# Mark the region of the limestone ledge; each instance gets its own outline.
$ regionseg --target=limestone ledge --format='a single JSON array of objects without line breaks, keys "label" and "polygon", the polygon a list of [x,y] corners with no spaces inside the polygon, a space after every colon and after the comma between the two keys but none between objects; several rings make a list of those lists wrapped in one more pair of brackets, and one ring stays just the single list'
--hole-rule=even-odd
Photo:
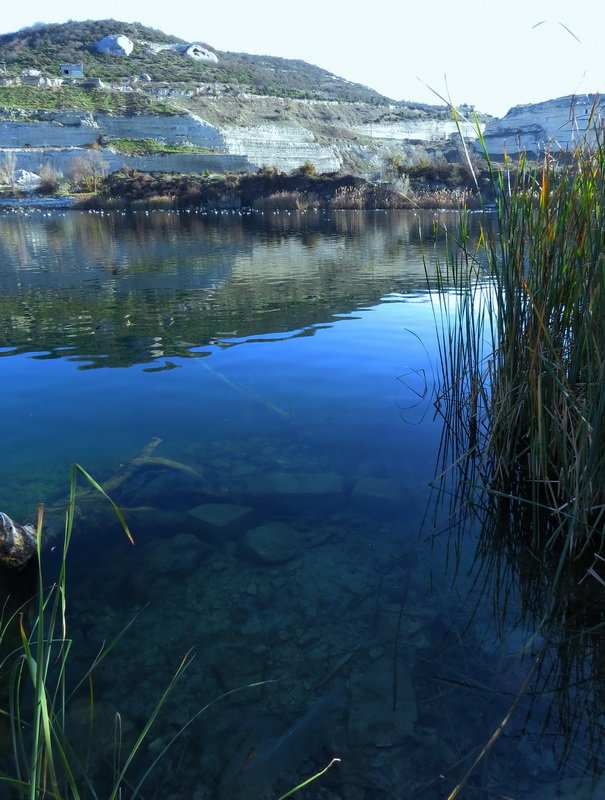
[{"label": "limestone ledge", "polygon": [[33,147],[79,147],[89,145],[101,138],[153,138],[172,144],[189,143],[211,149],[225,150],[225,142],[220,130],[194,114],[164,115],[141,115],[123,116],[106,113],[90,113],[79,111],[39,111],[28,113],[26,118],[13,114],[4,114],[0,122],[0,147],[4,148],[28,146]]},{"label": "limestone ledge", "polygon": [[[233,161],[224,160],[227,169],[249,169],[267,164],[287,171],[299,166],[306,161],[311,161],[319,171],[339,170],[341,161],[332,149],[315,141],[313,133],[303,127],[270,125],[260,126],[228,126],[220,128],[193,114],[165,116],[143,115],[129,116],[71,111],[39,111],[27,114],[23,111],[0,120],[0,149],[17,148],[18,168],[31,169],[40,161],[40,152],[27,156],[21,149],[28,148],[48,150],[43,159],[50,159],[57,168],[63,168],[67,154],[56,152],[68,148],[87,147],[102,138],[110,142],[112,138],[151,138],[170,144],[192,144],[221,151],[234,157]],[[104,150],[102,155],[112,168],[117,161],[120,168],[123,163],[153,163],[153,170],[173,171],[175,162],[186,164],[184,171],[190,171],[192,164],[202,163],[198,154],[174,154],[150,157],[119,157]],[[218,166],[221,162],[216,158],[212,161]]]},{"label": "limestone ledge", "polygon": [[[431,141],[447,139],[462,134],[464,138],[477,139],[477,127],[474,123],[461,121],[458,126],[454,120],[432,119],[411,119],[411,120],[393,123],[372,123],[354,126],[350,128],[353,132],[373,139],[403,141],[410,140]],[[480,125],[481,130],[484,125]]]},{"label": "limestone ledge", "polygon": [[246,171],[252,169],[249,161],[243,156],[225,154],[199,153],[172,153],[144,156],[127,155],[108,149],[96,151],[80,147],[20,148],[0,149],[0,163],[7,152],[14,154],[16,169],[37,173],[46,165],[68,175],[76,157],[90,157],[91,153],[97,153],[107,171],[111,172],[123,169],[135,169],[145,172],[185,173],[210,172],[216,173]]}]

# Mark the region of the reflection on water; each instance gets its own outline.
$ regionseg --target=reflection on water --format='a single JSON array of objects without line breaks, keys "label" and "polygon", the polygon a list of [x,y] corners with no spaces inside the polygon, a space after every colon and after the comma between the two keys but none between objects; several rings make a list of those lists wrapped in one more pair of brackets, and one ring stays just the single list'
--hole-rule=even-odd
[{"label": "reflection on water", "polygon": [[[197,798],[274,798],[338,755],[342,760],[312,790],[323,799],[443,798],[450,792],[515,702],[513,719],[466,783],[466,797],[590,797],[585,754],[574,750],[562,767],[551,744],[562,734],[548,720],[552,698],[530,680],[531,692],[520,695],[541,643],[516,624],[514,597],[509,619],[494,619],[492,602],[472,584],[472,532],[454,555],[447,545],[446,520],[426,514],[441,432],[431,404],[435,367],[434,313],[428,289],[438,290],[435,262],[443,242],[433,243],[433,223],[456,224],[453,216],[416,215],[408,212],[215,215],[160,212],[93,214],[49,212],[0,215],[0,348],[4,377],[0,508],[25,521],[40,500],[49,503],[49,526],[60,524],[70,462],[78,461],[104,481],[129,518],[138,544],[133,549],[123,540],[109,507],[83,497],[72,554],[71,632],[75,639],[73,673],[84,672],[102,642],[110,640],[137,611],[137,621],[104,663],[96,682],[96,747],[90,768],[102,785],[110,760],[114,713],[119,709],[126,743],[133,740],[186,651],[194,649],[193,659],[141,756],[140,775],[185,724],[193,720],[155,769],[145,797]],[[88,722],[85,694],[75,698],[68,722],[77,741],[85,741]]]},{"label": "reflection on water", "polygon": [[[338,214],[331,218],[316,212],[260,216],[212,216],[156,212],[134,214],[34,214],[3,218],[0,243],[1,289],[0,346],[15,352],[47,351],[51,355],[70,345],[93,366],[125,366],[160,357],[184,356],[217,338],[308,328],[335,315],[350,313],[359,303],[374,304],[387,292],[415,293],[427,291],[419,237],[421,218],[412,215]],[[423,217],[424,236],[432,236],[432,220]]]}]

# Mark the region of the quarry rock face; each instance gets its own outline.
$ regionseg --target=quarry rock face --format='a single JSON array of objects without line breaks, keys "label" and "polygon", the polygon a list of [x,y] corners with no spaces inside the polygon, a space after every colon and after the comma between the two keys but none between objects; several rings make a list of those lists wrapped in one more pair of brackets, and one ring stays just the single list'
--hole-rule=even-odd
[{"label": "quarry rock face", "polygon": [[132,53],[134,45],[132,41],[124,35],[119,34],[117,35],[109,35],[104,37],[95,44],[96,50],[100,53],[115,56],[128,56]]},{"label": "quarry rock face", "polygon": [[595,95],[571,95],[533,104],[519,105],[514,107],[502,118],[490,121],[484,132],[484,140],[489,154],[495,157],[503,156],[504,152],[513,155],[523,152],[538,154],[548,151],[555,152],[570,150],[586,138],[592,135],[589,129],[593,123],[601,121],[605,113],[605,101]]},{"label": "quarry rock face", "polygon": [[254,166],[259,167],[268,163],[285,170],[292,170],[306,161],[313,163],[319,172],[339,170],[341,163],[331,147],[317,142],[312,132],[305,128],[293,125],[264,125],[242,126],[226,125],[221,129],[229,152],[235,155],[246,156]]},{"label": "quarry rock face", "polygon": [[457,137],[461,134],[465,138],[475,139],[477,135],[477,125],[471,120],[461,120],[457,122],[453,119],[429,119],[424,120],[420,119],[414,119],[402,122],[383,123],[377,122],[354,126],[350,129],[355,133],[376,140],[405,141],[409,140],[432,141]]},{"label": "quarry rock face", "polygon": [[175,144],[189,143],[224,152],[225,140],[218,129],[195,115],[186,112],[172,115],[118,115],[107,112],[74,111],[32,112],[20,118],[0,119],[0,148],[28,147],[74,147],[91,145],[100,135],[109,138],[140,138],[144,136]]}]

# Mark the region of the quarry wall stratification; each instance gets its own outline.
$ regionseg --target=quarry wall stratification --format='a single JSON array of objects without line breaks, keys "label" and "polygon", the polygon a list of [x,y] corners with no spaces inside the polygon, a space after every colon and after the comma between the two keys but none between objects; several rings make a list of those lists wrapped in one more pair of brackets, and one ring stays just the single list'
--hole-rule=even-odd
[{"label": "quarry wall stratification", "polygon": [[225,150],[225,141],[219,129],[193,114],[158,115],[135,115],[125,116],[108,113],[93,113],[78,111],[34,111],[16,116],[4,114],[0,121],[0,148],[31,146],[35,148],[54,147],[81,147],[95,143],[101,138],[153,138],[172,144],[189,143],[210,149]]},{"label": "quarry wall stratification", "polygon": [[77,158],[87,158],[93,153],[99,157],[99,164],[103,166],[103,171],[112,172],[124,169],[135,169],[144,172],[186,173],[198,173],[205,172],[218,173],[248,171],[252,168],[250,162],[244,157],[226,154],[200,153],[171,153],[143,156],[123,154],[106,148],[102,151],[92,151],[87,148],[66,147],[62,148],[15,148],[11,150],[15,158],[15,168],[37,173],[45,167],[49,166],[65,175],[69,174]]},{"label": "quarry wall stratification", "polygon": [[[196,99],[192,110],[182,106],[172,114],[123,114],[98,111],[0,109],[0,149],[14,149],[19,168],[35,170],[37,165],[48,162],[63,172],[69,156],[65,149],[95,145],[111,146],[111,139],[152,139],[168,145],[194,144],[224,157],[211,159],[215,171],[232,170],[254,170],[266,165],[287,172],[309,161],[319,173],[351,169],[371,176],[380,174],[389,155],[396,152],[407,158],[417,151],[420,158],[428,157],[426,146],[447,147],[455,127],[452,120],[424,116],[391,123],[370,122],[377,115],[393,112],[391,107],[379,108],[363,104],[259,96],[221,95]],[[117,158],[104,149],[105,159],[113,170],[126,163],[154,171],[207,169],[201,156],[182,158],[161,156]],[[171,100],[190,101],[180,93]],[[28,148],[38,152],[28,155],[22,151]],[[269,118],[282,115],[282,119],[273,121]]]},{"label": "quarry wall stratification", "polygon": [[260,167],[264,165],[273,166],[285,171],[290,171],[305,162],[311,162],[319,172],[339,171],[342,164],[333,148],[319,144],[311,131],[301,127],[279,125],[260,125],[258,126],[226,126],[221,129],[224,136],[228,152],[246,157],[253,166]]}]

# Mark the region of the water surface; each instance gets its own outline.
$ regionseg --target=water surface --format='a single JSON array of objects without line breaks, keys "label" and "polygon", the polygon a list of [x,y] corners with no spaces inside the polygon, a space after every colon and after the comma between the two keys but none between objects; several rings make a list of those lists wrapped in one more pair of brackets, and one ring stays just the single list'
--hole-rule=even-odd
[{"label": "water surface", "polygon": [[[451,547],[447,517],[434,511],[430,487],[437,465],[442,423],[433,406],[437,364],[433,294],[439,290],[435,262],[442,256],[443,234],[433,241],[433,225],[455,226],[455,215],[400,212],[263,214],[20,212],[0,215],[0,351],[3,379],[0,508],[23,522],[45,501],[55,528],[68,490],[69,466],[75,461],[110,485],[132,524],[137,545],[130,547],[106,504],[84,500],[73,543],[70,623],[75,640],[73,670],[83,672],[101,645],[138,613],[137,620],[99,670],[97,685],[97,749],[91,768],[100,782],[110,755],[114,713],[119,710],[127,742],[133,739],[187,651],[195,656],[152,733],[142,756],[139,775],[184,725],[188,726],[156,768],[142,797],[205,798],[274,798],[337,756],[342,759],[308,795],[326,798],[445,798],[509,710],[535,661],[529,631],[517,623],[513,599],[508,619],[493,619],[493,592],[472,582],[473,540]],[[509,725],[464,788],[467,797],[591,797],[585,755],[574,753],[561,765],[562,733],[548,717],[551,696],[524,698]],[[83,738],[85,696],[75,698],[70,719],[76,737]],[[131,467],[142,453],[147,466]]]}]

